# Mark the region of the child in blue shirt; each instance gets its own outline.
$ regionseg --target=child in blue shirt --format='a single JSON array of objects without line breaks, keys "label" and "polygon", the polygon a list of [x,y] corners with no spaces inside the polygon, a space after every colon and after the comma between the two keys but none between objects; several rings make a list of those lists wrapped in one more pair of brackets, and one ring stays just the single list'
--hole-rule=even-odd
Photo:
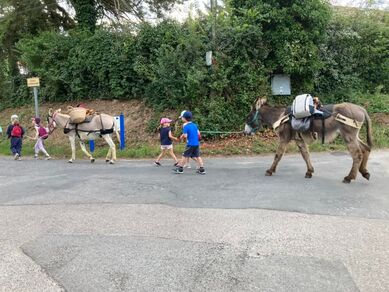
[{"label": "child in blue shirt", "polygon": [[199,167],[197,173],[202,175],[206,174],[202,158],[201,159],[199,136],[200,138],[200,133],[196,124],[192,122],[192,113],[188,111],[184,111],[180,117],[184,123],[183,129],[183,133],[181,138],[187,140],[187,144],[182,159],[174,170],[175,173],[182,174],[183,172],[183,167],[189,163],[189,159],[192,158],[198,163]]}]

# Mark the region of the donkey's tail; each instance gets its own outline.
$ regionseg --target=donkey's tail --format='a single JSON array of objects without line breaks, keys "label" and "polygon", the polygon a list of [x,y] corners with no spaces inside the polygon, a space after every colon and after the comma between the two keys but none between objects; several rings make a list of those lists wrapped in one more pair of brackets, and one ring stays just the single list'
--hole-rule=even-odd
[{"label": "donkey's tail", "polygon": [[366,121],[367,137],[367,143],[370,148],[373,146],[372,137],[372,125],[371,120],[366,110],[367,109],[364,109],[365,121]]}]

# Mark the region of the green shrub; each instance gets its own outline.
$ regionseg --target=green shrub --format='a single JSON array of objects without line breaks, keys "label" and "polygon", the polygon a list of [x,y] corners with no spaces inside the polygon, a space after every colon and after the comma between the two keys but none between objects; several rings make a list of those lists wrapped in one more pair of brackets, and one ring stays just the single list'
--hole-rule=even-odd
[{"label": "green shrub", "polygon": [[[270,77],[277,73],[289,73],[292,78],[292,96],[274,96],[270,98],[274,103],[286,105],[291,103],[294,95],[303,92],[314,92],[320,95],[324,103],[351,101],[365,106],[372,112],[388,112],[389,57],[389,35],[388,22],[376,18],[374,12],[358,14],[357,21],[348,15],[332,14],[327,4],[320,0],[307,1],[233,0],[227,6],[226,13],[220,13],[216,19],[216,39],[212,38],[211,25],[215,20],[212,15],[188,20],[184,23],[168,20],[155,24],[141,24],[135,31],[127,32],[100,27],[94,33],[78,31],[44,32],[35,37],[26,36],[16,45],[23,64],[27,65],[31,75],[38,75],[41,79],[40,96],[47,101],[65,101],[85,99],[141,99],[158,112],[173,110],[179,112],[184,109],[192,110],[202,130],[233,131],[241,129],[252,102],[259,95],[270,95]],[[31,93],[26,87],[25,76],[10,76],[6,65],[8,61],[0,58],[0,107],[13,106],[32,101]],[[205,65],[205,52],[213,50],[214,64],[211,69]],[[150,121],[149,129],[153,128],[154,121]]]},{"label": "green shrub", "polygon": [[366,94],[359,93],[361,94],[355,94],[351,99],[351,101],[357,104],[364,106],[369,112],[374,113],[389,113],[389,95],[387,94],[378,94],[380,93],[374,94]]},{"label": "green shrub", "polygon": [[83,32],[74,32],[67,35],[54,32],[46,32],[35,38],[20,41],[17,47],[22,52],[22,59],[27,65],[33,75],[41,76],[41,93],[47,101],[57,101],[92,98],[96,99],[132,98],[133,94],[132,89],[137,82],[132,62],[134,50],[131,48],[133,40],[131,35],[124,35],[104,30],[99,30],[93,35]]}]

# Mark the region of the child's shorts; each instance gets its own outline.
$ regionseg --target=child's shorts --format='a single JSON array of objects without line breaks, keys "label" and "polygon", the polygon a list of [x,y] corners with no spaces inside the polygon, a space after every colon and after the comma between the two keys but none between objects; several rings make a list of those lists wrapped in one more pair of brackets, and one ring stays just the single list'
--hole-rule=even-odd
[{"label": "child's shorts", "polygon": [[173,145],[161,145],[161,150],[168,150],[173,149]]},{"label": "child's shorts", "polygon": [[183,154],[184,157],[189,158],[195,158],[200,157],[200,147],[198,146],[187,146]]}]

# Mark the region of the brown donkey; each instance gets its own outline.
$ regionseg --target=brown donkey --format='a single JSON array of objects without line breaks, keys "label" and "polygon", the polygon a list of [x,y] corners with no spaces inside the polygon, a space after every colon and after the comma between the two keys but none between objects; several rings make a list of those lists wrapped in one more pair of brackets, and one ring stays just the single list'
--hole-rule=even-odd
[{"label": "brown donkey", "polygon": [[[269,105],[265,98],[258,98],[255,102],[246,120],[245,131],[246,134],[251,134],[261,129],[263,125],[277,128],[279,139],[279,145],[272,165],[266,172],[266,176],[271,176],[276,170],[278,164],[285,152],[288,143],[294,139],[306,163],[307,167],[306,178],[311,178],[314,171],[310,158],[308,145],[314,141],[312,137],[312,132],[316,132],[319,139],[329,143],[333,141],[340,134],[345,142],[353,160],[351,171],[343,180],[344,183],[349,183],[356,178],[358,171],[369,181],[370,175],[366,168],[372,145],[371,121],[366,110],[360,106],[350,103],[343,103],[334,105],[331,116],[324,120],[325,130],[323,131],[323,119],[313,119],[310,132],[300,133],[293,130],[289,121],[288,110],[286,107],[274,107]],[[360,140],[359,135],[360,129],[365,122],[367,127],[367,144]]]}]

